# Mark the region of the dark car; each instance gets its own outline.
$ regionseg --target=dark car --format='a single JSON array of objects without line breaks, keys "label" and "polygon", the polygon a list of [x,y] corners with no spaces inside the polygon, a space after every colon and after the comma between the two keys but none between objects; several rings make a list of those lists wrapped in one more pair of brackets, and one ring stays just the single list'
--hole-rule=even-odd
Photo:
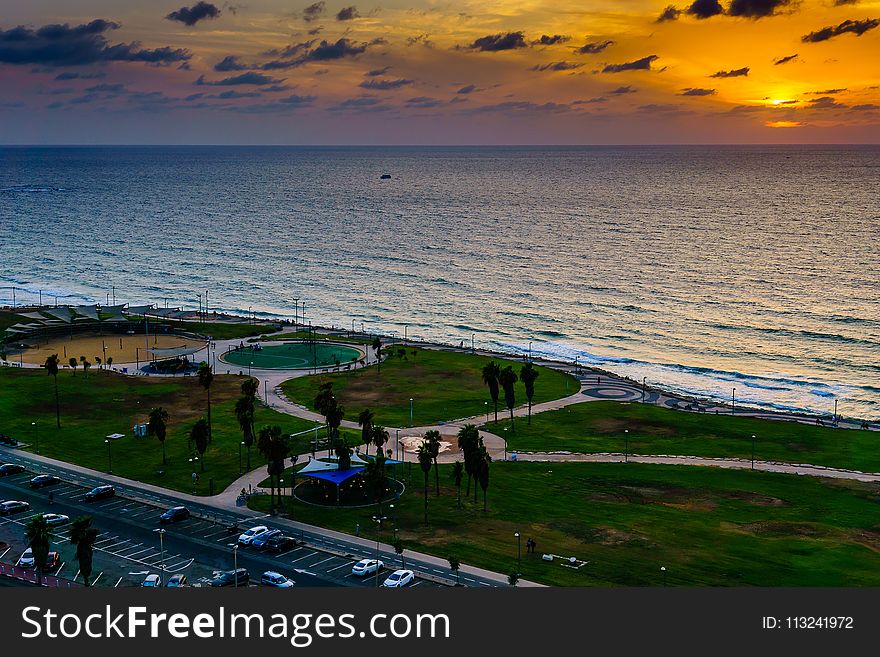
[{"label": "dark car", "polygon": [[30,486],[33,488],[40,488],[57,484],[61,482],[60,478],[54,475],[48,475],[44,474],[42,475],[38,475],[30,480]]},{"label": "dark car", "polygon": [[164,524],[176,522],[184,520],[190,517],[190,512],[186,507],[178,506],[169,509],[160,516],[160,522]]},{"label": "dark car", "polygon": [[5,463],[0,466],[0,476],[5,476],[20,473],[26,469],[19,464]]},{"label": "dark car", "polygon": [[295,547],[296,543],[296,539],[282,534],[274,536],[267,541],[265,545],[265,550],[272,552],[281,552]]},{"label": "dark car", "polygon": [[11,500],[0,503],[0,515],[6,516],[25,511],[30,509],[30,504],[23,501]]},{"label": "dark car", "polygon": [[271,529],[254,537],[251,542],[251,547],[260,550],[265,548],[269,540],[282,534],[281,530]]},{"label": "dark car", "polygon": [[215,576],[210,582],[210,586],[215,587],[220,587],[235,586],[237,581],[237,586],[247,586],[249,583],[249,573],[244,567],[233,571],[224,571]]},{"label": "dark car", "polygon": [[84,498],[87,501],[92,501],[109,498],[114,496],[116,492],[114,487],[110,485],[103,485],[94,488],[87,493]]},{"label": "dark car", "polygon": [[166,584],[166,588],[182,588],[188,586],[187,577],[183,574],[176,574],[171,576]]}]

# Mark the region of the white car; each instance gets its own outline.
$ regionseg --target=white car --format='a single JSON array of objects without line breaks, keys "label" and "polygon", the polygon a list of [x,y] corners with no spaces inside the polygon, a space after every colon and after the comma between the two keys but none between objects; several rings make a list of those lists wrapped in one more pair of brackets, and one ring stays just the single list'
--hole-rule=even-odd
[{"label": "white car", "polygon": [[384,568],[384,564],[381,560],[371,559],[362,559],[352,567],[352,574],[361,577],[376,573],[380,569]]},{"label": "white car", "polygon": [[70,519],[67,515],[51,513],[46,514],[42,514],[44,519],[49,526],[57,526],[62,525],[68,523]]},{"label": "white car", "polygon": [[267,586],[279,588],[292,588],[295,584],[293,581],[279,573],[274,571],[265,571],[261,577],[261,584]]},{"label": "white car", "polygon": [[21,556],[19,560],[17,565],[24,568],[34,568],[35,564],[35,561],[32,549],[28,547]]},{"label": "white car", "polygon": [[410,570],[397,570],[384,581],[383,586],[390,588],[396,588],[403,587],[411,583],[414,579],[414,573]]},{"label": "white car", "polygon": [[259,525],[260,526],[255,526],[247,530],[239,536],[238,541],[239,545],[250,545],[254,537],[269,530],[267,526]]},{"label": "white car", "polygon": [[160,588],[162,584],[160,576],[157,574],[148,574],[142,584],[142,587]]}]

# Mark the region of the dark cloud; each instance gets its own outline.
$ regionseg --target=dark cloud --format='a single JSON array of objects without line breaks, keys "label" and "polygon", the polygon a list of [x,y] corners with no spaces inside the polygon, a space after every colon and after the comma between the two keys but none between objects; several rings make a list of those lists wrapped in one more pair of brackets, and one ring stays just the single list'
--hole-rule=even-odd
[{"label": "dark cloud", "polygon": [[262,95],[258,92],[240,92],[233,90],[229,90],[217,94],[205,96],[207,98],[226,99],[254,98]]},{"label": "dark cloud", "polygon": [[678,19],[682,11],[673,5],[668,5],[661,13],[656,20],[657,23],[661,23],[669,21],[674,21]]},{"label": "dark cloud", "polygon": [[229,55],[213,66],[214,70],[218,72],[227,72],[245,70],[249,67],[240,60],[239,57],[233,55]]},{"label": "dark cloud", "polygon": [[363,75],[366,77],[377,77],[383,75],[389,71],[393,67],[389,66],[385,66],[385,67],[377,69],[373,69],[368,71]]},{"label": "dark cloud", "polygon": [[97,93],[120,94],[126,92],[126,85],[118,83],[114,84],[105,83],[86,88],[85,91],[91,93]]},{"label": "dark cloud", "polygon": [[303,19],[307,22],[311,22],[319,19],[326,9],[326,3],[322,0],[312,4],[304,8],[303,13]]},{"label": "dark cloud", "polygon": [[457,90],[456,93],[460,95],[465,95],[470,94],[478,90],[475,84],[469,84]]},{"label": "dark cloud", "polygon": [[385,79],[369,79],[361,82],[358,86],[362,88],[373,90],[389,90],[398,89],[402,87],[412,85],[415,80],[407,79],[397,79],[393,80]]},{"label": "dark cloud", "polygon": [[645,104],[647,105],[642,105],[637,108],[639,112],[654,113],[681,114],[688,113],[687,111],[683,110],[681,106],[673,104]]},{"label": "dark cloud", "polygon": [[110,61],[144,62],[155,64],[166,64],[188,60],[191,56],[188,50],[167,47],[152,49],[141,49],[140,44],[136,42],[108,45],[105,34],[120,27],[119,23],[97,19],[85,24],[74,26],[67,24],[55,24],[34,28],[19,26],[6,31],[0,30],[0,63],[19,64],[39,64],[53,66],[77,66]]},{"label": "dark cloud", "polygon": [[315,36],[319,34],[323,31],[324,27],[319,26],[308,30],[307,34],[311,36]]},{"label": "dark cloud", "polygon": [[697,97],[714,95],[716,93],[715,89],[697,88],[686,88],[678,95],[685,96],[692,96]]},{"label": "dark cloud", "polygon": [[622,86],[615,89],[610,92],[611,94],[620,95],[634,93],[638,91],[631,86]]},{"label": "dark cloud", "polygon": [[201,0],[191,7],[183,7],[166,15],[165,19],[180,22],[188,26],[193,26],[201,20],[211,19],[219,17],[221,13],[220,9],[212,4]]},{"label": "dark cloud", "polygon": [[806,94],[813,95],[821,95],[819,96],[833,95],[847,91],[847,88],[838,88],[834,89],[829,89],[825,90],[815,91],[806,92]]},{"label": "dark cloud", "polygon": [[299,55],[310,48],[315,44],[316,40],[310,40],[308,41],[292,44],[291,44],[282,49],[272,49],[263,53],[267,56],[274,57],[278,57],[286,59],[298,56]]},{"label": "dark cloud", "polygon": [[715,78],[723,78],[744,77],[748,76],[750,70],[749,67],[743,67],[743,68],[726,71],[719,71],[708,77]]},{"label": "dark cloud", "polygon": [[277,84],[284,80],[276,79],[264,74],[255,72],[249,72],[234,76],[215,81],[208,81],[204,79],[204,76],[200,76],[194,84],[198,85],[219,86],[253,85],[258,86]]},{"label": "dark cloud", "polygon": [[797,53],[792,55],[782,57],[774,60],[774,65],[783,65],[795,60],[799,56]]},{"label": "dark cloud", "polygon": [[429,38],[430,34],[425,33],[417,35],[408,37],[407,36],[406,43],[407,46],[414,46],[420,44],[428,48],[433,48],[434,44]]},{"label": "dark cloud", "polygon": [[380,38],[371,42],[356,43],[346,38],[341,38],[335,42],[330,42],[323,40],[315,47],[311,47],[311,41],[304,44],[298,44],[289,48],[300,46],[299,50],[301,54],[295,59],[276,60],[265,63],[260,67],[264,70],[273,70],[297,67],[310,62],[323,62],[358,56],[367,50],[370,46],[385,43]]},{"label": "dark cloud", "polygon": [[548,35],[544,34],[538,39],[532,42],[533,45],[548,46],[568,42],[572,37],[565,35]]},{"label": "dark cloud", "polygon": [[596,97],[585,100],[578,100],[573,102],[572,105],[576,105],[599,104],[608,102],[607,98],[603,96],[599,97]]},{"label": "dark cloud", "polygon": [[835,0],[834,5],[836,6],[853,5],[857,4],[860,0]]},{"label": "dark cloud", "polygon": [[355,6],[351,6],[342,9],[337,13],[336,18],[337,21],[346,21],[361,17],[357,9]]},{"label": "dark cloud", "polygon": [[419,97],[414,97],[407,100],[405,104],[409,107],[422,109],[438,107],[446,104],[445,101],[430,97],[423,96]]},{"label": "dark cloud", "polygon": [[471,49],[489,52],[493,52],[517,49],[527,47],[524,33],[520,31],[516,32],[501,33],[478,38],[468,47]]},{"label": "dark cloud", "polygon": [[821,42],[844,34],[851,33],[860,36],[866,32],[880,26],[880,19],[867,19],[863,20],[847,20],[836,26],[830,26],[803,36],[801,40],[804,42]]},{"label": "dark cloud", "polygon": [[600,41],[587,43],[583,46],[577,49],[576,52],[580,54],[597,54],[602,52],[615,43],[611,40],[606,40],[604,41]]},{"label": "dark cloud", "polygon": [[847,105],[837,102],[832,96],[825,96],[808,101],[811,107],[817,109],[843,109],[847,107]]},{"label": "dark cloud", "polygon": [[339,112],[343,112],[347,111],[351,112],[372,113],[388,111],[390,107],[382,104],[382,100],[373,96],[361,96],[359,97],[351,98],[343,101],[329,108],[330,111]]},{"label": "dark cloud", "polygon": [[651,64],[660,57],[656,55],[650,55],[643,58],[633,61],[620,64],[607,64],[602,70],[603,73],[617,73],[632,70],[651,70]]},{"label": "dark cloud", "polygon": [[89,73],[85,73],[66,71],[57,75],[54,79],[60,81],[65,81],[77,79],[98,79],[103,78],[107,75],[103,72]]},{"label": "dark cloud", "polygon": [[724,9],[718,0],[696,0],[686,9],[687,13],[694,16],[699,19],[707,19],[723,13]]},{"label": "dark cloud", "polygon": [[776,14],[778,10],[791,4],[791,0],[732,0],[728,10],[728,15],[758,19]]},{"label": "dark cloud", "polygon": [[860,105],[855,105],[850,109],[861,111],[873,111],[880,110],[880,105],[874,104],[858,104]]},{"label": "dark cloud", "polygon": [[506,101],[504,102],[482,106],[469,111],[474,114],[495,112],[520,114],[521,113],[556,113],[568,111],[571,109],[569,105],[550,102],[539,104],[527,101]]},{"label": "dark cloud", "polygon": [[579,63],[574,63],[563,61],[558,61],[534,66],[531,70],[536,71],[563,71],[576,69],[581,67],[585,64]]}]

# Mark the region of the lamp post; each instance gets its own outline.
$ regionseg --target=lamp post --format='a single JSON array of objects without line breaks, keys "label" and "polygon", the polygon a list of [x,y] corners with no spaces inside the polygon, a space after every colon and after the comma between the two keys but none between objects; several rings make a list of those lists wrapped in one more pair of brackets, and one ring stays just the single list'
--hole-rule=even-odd
[{"label": "lamp post", "polygon": [[528,354],[528,362],[532,362],[532,341],[529,341]]},{"label": "lamp post", "polygon": [[395,460],[399,461],[399,446],[400,430],[396,428],[396,437],[395,456]]},{"label": "lamp post", "polygon": [[248,323],[253,323],[252,320],[252,306],[249,306],[248,309]]},{"label": "lamp post", "polygon": [[281,510],[282,514],[286,512],[285,506],[284,485],[284,481],[283,477],[279,479],[280,494],[279,492]]},{"label": "lamp post", "polygon": [[484,404],[485,409],[486,413],[486,422],[488,425],[489,421],[489,412],[488,401],[485,401]]},{"label": "lamp post", "polygon": [[517,570],[517,576],[521,575],[521,536],[519,532],[515,532],[514,536],[517,540],[518,565]]},{"label": "lamp post", "polygon": [[372,520],[377,523],[376,553],[376,565],[375,586],[378,587],[379,585],[379,556],[380,534],[381,530],[382,522],[388,518],[384,516],[373,515]]},{"label": "lamp post", "polygon": [[294,329],[296,332],[296,329],[298,325],[299,313],[298,315],[299,298],[295,298],[294,300],[295,306],[295,310]]},{"label": "lamp post", "polygon": [[625,437],[625,463],[628,463],[628,429],[624,429]]},{"label": "lamp post", "polygon": [[475,334],[472,333],[471,340],[471,350],[472,354],[475,353]]},{"label": "lamp post", "polygon": [[751,469],[754,470],[755,458],[755,447],[756,435],[753,434],[751,437],[752,445],[751,465]]},{"label": "lamp post", "polygon": [[410,427],[414,426],[413,425],[413,398],[409,398],[410,406]]},{"label": "lamp post", "polygon": [[290,512],[292,515],[295,496],[296,478],[296,467],[298,459],[298,455],[294,455],[291,459],[292,464],[291,471],[292,482],[291,489]]},{"label": "lamp post", "polygon": [[253,365],[253,361],[249,361],[248,370],[248,376],[250,379],[251,375],[251,369]]},{"label": "lamp post", "polygon": [[735,414],[735,405],[736,401],[735,394],[736,390],[737,389],[733,388],[732,397],[732,409],[731,414]]},{"label": "lamp post", "polygon": [[646,397],[646,377],[643,377],[642,388],[642,402],[644,402]]},{"label": "lamp post", "polygon": [[661,566],[660,570],[661,570],[662,575],[663,579],[663,587],[667,586],[667,570],[665,566]]},{"label": "lamp post", "polygon": [[31,424],[34,429],[35,441],[36,453],[38,454],[40,453],[39,446],[39,439],[38,426],[35,420]]},{"label": "lamp post", "polygon": [[239,445],[239,475],[241,475],[242,471],[242,447],[246,444],[242,440]]},{"label": "lamp post", "polygon": [[239,579],[238,575],[237,558],[238,544],[235,544],[232,548],[234,560],[234,587],[237,588],[238,586],[238,579]]},{"label": "lamp post", "polygon": [[408,337],[408,325],[405,325],[404,328],[404,345],[408,344],[407,343]]},{"label": "lamp post", "polygon": [[165,572],[164,549],[164,536],[166,531],[163,527],[155,530],[159,535],[160,549],[160,566],[162,574],[162,582],[165,583]]},{"label": "lamp post", "polygon": [[111,442],[109,439],[105,439],[105,443],[107,444],[108,448],[108,474],[112,474],[112,453]]}]

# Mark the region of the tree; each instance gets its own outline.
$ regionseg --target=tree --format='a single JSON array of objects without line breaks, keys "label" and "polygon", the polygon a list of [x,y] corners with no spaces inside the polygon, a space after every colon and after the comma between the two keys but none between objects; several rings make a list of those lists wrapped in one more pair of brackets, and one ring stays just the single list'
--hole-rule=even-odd
[{"label": "tree", "polygon": [[281,427],[276,425],[261,427],[258,437],[257,446],[259,452],[267,459],[267,471],[270,481],[270,508],[274,513],[275,503],[275,480],[284,473],[284,464],[289,452],[288,442],[283,435]]},{"label": "tree", "polygon": [[532,363],[530,361],[520,369],[520,380],[524,383],[526,395],[528,402],[528,423],[530,426],[531,417],[532,401],[534,396],[535,388],[534,389],[535,381],[539,375],[539,371],[533,367]]},{"label": "tree", "polygon": [[56,410],[56,418],[57,428],[60,428],[60,404],[57,378],[58,376],[60,362],[57,354],[48,356],[45,362],[45,366],[47,370],[47,374],[53,377],[54,381],[55,402]]},{"label": "tree", "polygon": [[113,360],[112,356],[108,356],[106,359],[106,364],[108,368],[111,367],[112,367],[113,361]]},{"label": "tree", "polygon": [[500,368],[495,361],[491,361],[482,367],[482,379],[489,389],[491,398],[493,402],[494,408],[495,423],[497,424],[498,420],[497,413],[498,409],[499,387],[499,382]]},{"label": "tree", "polygon": [[212,429],[211,406],[211,387],[214,377],[214,376],[211,366],[206,362],[202,362],[199,367],[198,372],[198,378],[199,384],[207,391],[207,419],[209,431],[209,442],[212,442]]},{"label": "tree", "polygon": [[396,538],[392,544],[394,548],[396,554],[400,556],[402,568],[405,569],[406,567],[404,556],[404,545],[401,539]]},{"label": "tree", "polygon": [[386,428],[380,425],[375,425],[372,429],[372,443],[377,449],[377,455],[381,455],[383,452],[383,446],[389,441],[390,437],[389,433]]},{"label": "tree", "polygon": [[363,444],[365,445],[365,449],[369,447],[372,443],[373,439],[372,429],[375,416],[372,410],[368,408],[364,408],[360,413],[358,417],[358,423],[362,431],[361,435]]},{"label": "tree", "polygon": [[251,466],[251,447],[254,441],[254,409],[253,400],[245,395],[240,398],[236,403],[234,411],[241,431],[243,435],[243,441],[247,449],[247,469],[250,470]]},{"label": "tree", "polygon": [[86,357],[81,355],[79,359],[79,360],[82,365],[84,373],[84,377],[87,378],[87,369],[86,365],[87,361]]},{"label": "tree", "polygon": [[70,543],[76,546],[76,556],[85,586],[89,587],[89,580],[92,572],[93,550],[94,544],[99,532],[96,528],[92,527],[92,516],[80,516],[72,521],[70,532]]},{"label": "tree", "polygon": [[91,367],[91,363],[87,359],[83,359],[82,366],[83,366],[84,376],[86,378],[88,378],[88,373]]},{"label": "tree", "polygon": [[331,441],[335,442],[339,437],[339,431],[344,415],[344,406],[337,404],[335,397],[330,407],[327,411],[326,419]]},{"label": "tree", "polygon": [[38,575],[38,584],[42,585],[42,581],[50,547],[50,530],[47,521],[41,513],[29,521],[25,527],[25,538],[29,547],[31,548],[34,559],[35,568]]},{"label": "tree", "polygon": [[428,445],[429,452],[432,459],[435,475],[435,495],[439,497],[439,473],[437,459],[438,458],[441,445],[441,434],[436,430],[430,430],[426,432],[424,437]]},{"label": "tree", "polygon": [[382,344],[380,339],[377,335],[373,340],[371,344],[375,352],[377,360],[377,366],[379,375],[381,373],[382,351]]},{"label": "tree", "polygon": [[420,467],[424,475],[424,521],[427,526],[428,523],[428,479],[432,464],[432,460],[429,447],[427,441],[423,441],[417,448],[417,455]]},{"label": "tree", "polygon": [[333,386],[332,382],[325,382],[320,385],[314,401],[314,407],[321,414],[326,416],[327,411],[335,397],[334,397],[332,388]]},{"label": "tree", "polygon": [[513,411],[515,404],[515,384],[518,378],[511,366],[507,366],[499,373],[499,382],[504,391],[505,403],[510,413],[511,425],[511,430],[514,430],[514,420]]},{"label": "tree", "polygon": [[380,452],[374,459],[368,461],[363,475],[366,484],[376,502],[378,509],[378,516],[382,515],[381,509],[387,486],[386,459]]},{"label": "tree", "polygon": [[457,489],[457,504],[458,508],[461,508],[461,486],[464,472],[464,468],[461,462],[457,460],[454,464],[452,473],[453,479]]},{"label": "tree", "polygon": [[154,407],[149,413],[148,430],[149,434],[154,436],[158,439],[162,446],[163,462],[163,466],[166,465],[166,460],[165,441],[167,433],[167,424],[169,417],[168,412],[162,407]]},{"label": "tree", "polygon": [[333,451],[337,459],[337,465],[339,470],[348,470],[351,466],[351,459],[352,451],[345,440],[345,439],[340,436],[336,436],[333,441]]},{"label": "tree", "polygon": [[70,366],[73,370],[73,375],[75,378],[76,374],[76,370],[78,365],[78,362],[76,358],[72,357],[70,357],[68,362]]},{"label": "tree", "polygon": [[460,561],[457,557],[453,555],[448,558],[449,564],[451,571],[455,574],[456,578],[456,584],[460,586],[460,577],[459,573],[460,567]]},{"label": "tree", "polygon": [[491,458],[483,445],[481,445],[481,451],[478,462],[478,478],[480,486],[483,491],[484,505],[484,512],[487,512],[487,491],[489,484],[489,469]]},{"label": "tree", "polygon": [[464,468],[467,475],[467,486],[466,497],[470,494],[471,479],[473,478],[475,473],[473,467],[474,463],[473,454],[477,450],[480,439],[478,428],[472,424],[466,424],[458,431],[458,445],[463,454],[464,462]]},{"label": "tree", "polygon": [[195,445],[197,451],[200,455],[201,459],[201,471],[204,472],[205,464],[204,456],[208,445],[208,425],[205,418],[200,418],[193,426],[190,432],[190,438]]}]

